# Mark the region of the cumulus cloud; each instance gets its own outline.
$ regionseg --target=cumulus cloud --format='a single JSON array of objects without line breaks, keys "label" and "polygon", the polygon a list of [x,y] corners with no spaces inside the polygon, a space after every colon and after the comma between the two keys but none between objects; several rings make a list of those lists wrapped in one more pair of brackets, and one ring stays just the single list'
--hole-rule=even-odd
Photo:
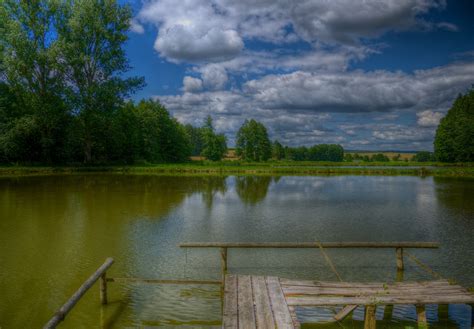
[{"label": "cumulus cloud", "polygon": [[[136,18],[142,22],[154,24],[159,31],[155,43],[155,49],[164,57],[173,61],[219,61],[237,56],[244,47],[244,41],[253,39],[276,43],[286,43],[301,40],[315,44],[325,43],[332,44],[358,44],[361,39],[377,37],[387,31],[408,29],[423,25],[422,15],[434,8],[441,8],[446,5],[442,0],[368,0],[361,2],[349,0],[325,1],[304,0],[294,1],[272,0],[235,1],[229,0],[185,0],[181,1],[169,0],[151,0],[143,6]],[[453,25],[442,21],[438,27],[452,29]]]},{"label": "cumulus cloud", "polygon": [[183,91],[186,92],[193,92],[200,91],[202,88],[202,80],[200,79],[188,76],[185,76],[183,80]]},{"label": "cumulus cloud", "polygon": [[426,105],[445,105],[452,100],[453,96],[464,90],[471,83],[474,72],[474,63],[462,63],[426,70],[419,70],[412,74],[397,72],[382,71],[364,72],[364,71],[317,73],[298,71],[287,74],[269,75],[261,79],[251,80],[245,83],[244,90],[250,94],[266,108],[305,110],[325,112],[388,112],[395,110],[416,108]]},{"label": "cumulus cloud", "polygon": [[228,81],[228,77],[225,67],[215,64],[210,64],[202,67],[198,70],[201,74],[202,79],[204,84],[208,89],[215,90],[223,89]]},{"label": "cumulus cloud", "polygon": [[429,110],[426,110],[421,112],[417,113],[417,122],[419,126],[426,127],[437,127],[441,119],[444,115],[442,112],[437,112]]}]

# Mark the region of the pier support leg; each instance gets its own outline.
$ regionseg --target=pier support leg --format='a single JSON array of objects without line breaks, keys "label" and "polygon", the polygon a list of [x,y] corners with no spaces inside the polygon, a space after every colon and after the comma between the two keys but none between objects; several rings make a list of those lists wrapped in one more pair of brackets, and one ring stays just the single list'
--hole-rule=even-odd
[{"label": "pier support leg", "polygon": [[392,319],[393,315],[393,313],[394,305],[385,305],[384,310],[383,320],[386,321],[390,321]]},{"label": "pier support leg", "polygon": [[101,275],[100,280],[100,298],[101,304],[105,305],[108,303],[107,296],[107,283],[106,272],[105,272]]},{"label": "pier support leg", "polygon": [[403,248],[396,248],[397,266],[397,270],[399,271],[403,271],[404,269],[403,252]]},{"label": "pier support leg", "polygon": [[428,324],[426,314],[426,310],[425,305],[419,304],[415,306],[417,307],[416,308],[417,315],[418,327],[420,329],[426,329],[428,328]]},{"label": "pier support leg", "polygon": [[374,305],[367,305],[365,309],[365,314],[364,329],[375,329],[376,327],[376,316],[375,318],[376,306]]},{"label": "pier support leg", "polygon": [[442,326],[447,326],[449,317],[449,305],[445,304],[438,304],[437,308],[438,324]]},{"label": "pier support leg", "polygon": [[469,306],[471,307],[471,325],[472,329],[474,329],[474,304],[470,304]]}]

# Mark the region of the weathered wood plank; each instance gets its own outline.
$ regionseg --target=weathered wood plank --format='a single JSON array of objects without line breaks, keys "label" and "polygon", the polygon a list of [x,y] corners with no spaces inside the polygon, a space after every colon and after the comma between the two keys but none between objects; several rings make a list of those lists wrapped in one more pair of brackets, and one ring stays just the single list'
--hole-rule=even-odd
[{"label": "weathered wood plank", "polygon": [[291,286],[282,287],[285,296],[325,295],[342,296],[365,296],[370,295],[379,296],[388,295],[393,296],[406,295],[407,293],[416,295],[419,294],[433,295],[456,294],[461,294],[466,293],[466,290],[461,287],[457,287],[429,288],[417,288],[405,289],[389,288],[385,289],[375,288],[327,288],[313,287]]},{"label": "weathered wood plank", "polygon": [[359,306],[357,305],[346,305],[334,316],[334,320],[337,321],[341,321],[346,317]]},{"label": "weathered wood plank", "polygon": [[233,275],[227,275],[225,278],[224,296],[223,317],[223,329],[234,329],[238,328],[238,297],[237,288],[238,290],[237,281],[237,277]]},{"label": "weathered wood plank", "polygon": [[421,281],[419,282],[396,282],[392,283],[380,282],[346,282],[324,281],[298,280],[284,279],[280,279],[282,287],[289,285],[296,286],[298,285],[303,286],[331,287],[383,287],[387,286],[400,287],[408,287],[410,288],[414,286],[432,287],[433,286],[450,286],[451,284],[446,280]]},{"label": "weathered wood plank", "polygon": [[295,307],[293,306],[289,306],[289,311],[293,321],[293,325],[295,329],[300,329],[301,327],[301,325],[298,320]]},{"label": "weathered wood plank", "polygon": [[439,243],[435,242],[292,242],[225,242],[190,242],[186,243],[181,243],[179,246],[183,248],[320,248],[320,244],[324,248],[439,248]]},{"label": "weathered wood plank", "polygon": [[381,304],[466,304],[474,302],[474,297],[465,294],[441,296],[425,295],[408,295],[404,296],[374,296],[352,297],[337,297],[323,296],[315,297],[317,296],[309,297],[292,297],[290,296],[286,298],[288,306],[312,306],[335,305],[343,305],[356,304],[360,305]]},{"label": "weathered wood plank", "polygon": [[274,277],[267,277],[266,281],[275,321],[278,329],[293,329],[294,327],[292,318],[286,301],[281,288],[280,283],[278,278]]},{"label": "weathered wood plank", "polygon": [[243,276],[238,276],[238,283],[237,281],[238,289],[238,318],[239,328],[244,329],[256,329],[255,314],[253,296],[252,292],[251,277],[246,275],[241,275]]},{"label": "weathered wood plank", "polygon": [[266,284],[264,276],[252,276],[253,299],[255,304],[255,312],[256,318],[257,328],[265,328],[272,329],[276,328],[275,325],[273,314]]}]

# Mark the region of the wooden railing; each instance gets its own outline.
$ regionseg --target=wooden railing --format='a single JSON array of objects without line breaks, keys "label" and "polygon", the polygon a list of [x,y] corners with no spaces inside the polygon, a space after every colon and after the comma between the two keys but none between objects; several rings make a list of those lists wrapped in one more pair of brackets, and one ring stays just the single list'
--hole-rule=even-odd
[{"label": "wooden railing", "polygon": [[352,248],[366,248],[389,249],[395,249],[396,253],[396,262],[398,271],[403,271],[404,267],[403,249],[414,249],[418,248],[427,249],[439,248],[439,243],[435,242],[257,242],[189,242],[178,245],[182,248],[219,248],[221,257],[221,266],[223,277],[227,273],[228,261],[228,249],[235,248],[242,248],[246,249],[251,248],[283,248],[287,249],[296,248],[310,248],[329,249]]},{"label": "wooden railing", "polygon": [[69,299],[53,316],[43,328],[45,329],[56,328],[57,325],[64,320],[66,316],[72,309],[86,292],[93,286],[96,281],[100,279],[100,299],[102,304],[107,304],[107,284],[106,271],[111,267],[114,262],[113,258],[107,258],[103,264],[84,282],[81,286]]}]

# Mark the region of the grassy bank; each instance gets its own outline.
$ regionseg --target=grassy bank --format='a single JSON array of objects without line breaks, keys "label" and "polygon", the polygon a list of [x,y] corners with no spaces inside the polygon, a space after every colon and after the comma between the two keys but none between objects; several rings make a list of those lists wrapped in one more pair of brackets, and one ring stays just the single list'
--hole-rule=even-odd
[{"label": "grassy bank", "polygon": [[0,176],[35,175],[99,172],[142,174],[196,175],[407,175],[430,176],[465,177],[474,177],[474,164],[455,164],[400,162],[341,163],[321,162],[272,162],[260,163],[222,162],[215,163],[201,161],[179,164],[165,164],[122,166],[118,165],[108,166],[57,166],[53,167],[41,166],[6,166],[0,167]]}]

